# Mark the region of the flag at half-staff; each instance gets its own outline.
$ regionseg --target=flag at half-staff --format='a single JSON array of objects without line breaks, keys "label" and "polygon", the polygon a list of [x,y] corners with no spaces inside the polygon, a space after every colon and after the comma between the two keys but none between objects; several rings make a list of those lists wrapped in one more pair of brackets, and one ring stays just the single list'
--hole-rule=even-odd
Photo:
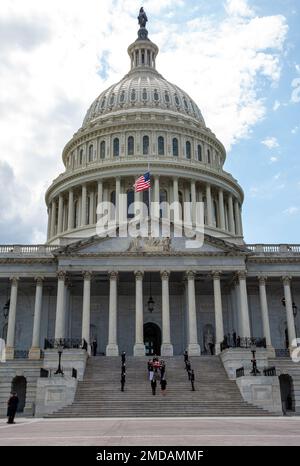
[{"label": "flag at half-staff", "polygon": [[151,185],[150,180],[150,172],[146,172],[146,173],[138,178],[134,184],[135,192],[139,192],[144,191],[150,189]]}]

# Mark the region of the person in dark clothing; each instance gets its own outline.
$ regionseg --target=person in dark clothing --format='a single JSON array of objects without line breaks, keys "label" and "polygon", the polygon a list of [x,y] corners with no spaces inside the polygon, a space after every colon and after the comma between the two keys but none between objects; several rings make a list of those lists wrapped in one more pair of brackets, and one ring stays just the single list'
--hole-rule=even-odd
[{"label": "person in dark clothing", "polygon": [[223,343],[224,349],[227,349],[228,348],[228,344],[227,335],[224,335]]},{"label": "person in dark clothing", "polygon": [[186,349],[184,352],[184,359],[185,365],[188,360],[188,352]]},{"label": "person in dark clothing", "polygon": [[190,378],[192,389],[192,391],[195,391],[194,383],[195,379],[194,370],[191,370]]},{"label": "person in dark clothing", "polygon": [[121,374],[125,374],[126,372],[126,367],[125,363],[122,363],[121,372]]},{"label": "person in dark clothing", "polygon": [[126,353],[124,350],[121,355],[122,364],[125,364],[126,360]]},{"label": "person in dark clothing", "polygon": [[211,355],[215,354],[214,353],[214,342],[213,344],[212,342],[208,344],[210,351]]},{"label": "person in dark clothing", "polygon": [[156,388],[157,384],[156,379],[153,378],[151,381],[152,394],[155,395],[156,393]]},{"label": "person in dark clothing", "polygon": [[235,330],[233,330],[232,337],[233,342],[233,346],[236,347],[237,345],[237,336]]},{"label": "person in dark clothing", "polygon": [[122,373],[121,376],[121,390],[123,393],[124,389],[125,383],[126,382],[126,378],[125,373]]},{"label": "person in dark clothing", "polygon": [[83,340],[82,349],[86,350],[87,352],[88,346],[87,341],[84,339]]},{"label": "person in dark clothing", "polygon": [[161,380],[164,379],[165,373],[165,363],[163,360],[161,361],[160,370]]},{"label": "person in dark clothing", "polygon": [[189,360],[187,360],[186,363],[186,370],[188,375],[189,381],[190,379],[191,364]]},{"label": "person in dark clothing", "polygon": [[97,341],[95,338],[92,343],[92,352],[93,356],[96,356],[97,354]]},{"label": "person in dark clothing", "polygon": [[240,347],[240,336],[238,336],[237,339],[236,346],[239,347]]},{"label": "person in dark clothing", "polygon": [[19,400],[16,392],[12,392],[10,397],[8,401],[8,405],[7,414],[8,419],[7,423],[10,424],[14,424],[15,422],[14,423],[15,414],[16,414],[19,402]]},{"label": "person in dark clothing", "polygon": [[165,396],[166,389],[167,383],[168,382],[164,379],[162,379],[160,383],[161,387],[161,391],[163,396]]}]

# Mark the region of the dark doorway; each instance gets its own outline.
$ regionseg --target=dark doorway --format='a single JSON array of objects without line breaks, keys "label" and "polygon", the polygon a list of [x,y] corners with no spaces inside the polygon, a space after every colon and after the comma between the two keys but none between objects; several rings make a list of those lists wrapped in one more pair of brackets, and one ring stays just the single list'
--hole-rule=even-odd
[{"label": "dark doorway", "polygon": [[161,343],[161,331],[158,325],[153,323],[146,323],[144,326],[144,342],[147,356],[156,355],[160,355]]},{"label": "dark doorway", "polygon": [[12,381],[11,390],[12,392],[16,392],[19,399],[19,402],[17,412],[23,412],[24,410],[25,405],[26,401],[26,394],[27,382],[25,377],[23,376],[16,376]]},{"label": "dark doorway", "polygon": [[283,414],[287,414],[290,411],[295,411],[294,398],[293,381],[291,376],[287,374],[281,374],[279,377],[281,396]]}]

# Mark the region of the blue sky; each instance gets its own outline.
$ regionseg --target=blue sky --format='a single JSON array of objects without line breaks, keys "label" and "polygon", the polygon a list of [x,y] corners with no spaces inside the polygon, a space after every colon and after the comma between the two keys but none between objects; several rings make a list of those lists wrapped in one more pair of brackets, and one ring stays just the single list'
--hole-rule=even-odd
[{"label": "blue sky", "polygon": [[[186,90],[199,106],[209,127],[225,145],[227,150],[226,170],[232,173],[244,189],[245,197],[243,216],[245,239],[247,243],[299,243],[300,213],[300,70],[299,44],[300,5],[298,0],[188,0],[145,0],[144,7],[149,18],[148,28],[150,37],[160,48],[157,64],[158,70],[169,80]],[[81,125],[86,111],[96,96],[109,85],[119,80],[129,69],[127,46],[136,39],[137,23],[136,17],[141,4],[135,0],[89,0],[86,6],[79,0],[2,0],[0,15],[0,163],[0,243],[41,243],[45,241],[46,225],[45,190],[56,176],[63,171],[61,156],[63,147]]]}]

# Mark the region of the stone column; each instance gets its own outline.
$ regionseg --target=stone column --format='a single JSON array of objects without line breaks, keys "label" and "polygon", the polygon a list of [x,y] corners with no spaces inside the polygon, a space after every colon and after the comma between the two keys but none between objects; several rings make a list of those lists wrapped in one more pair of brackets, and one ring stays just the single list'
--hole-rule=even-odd
[{"label": "stone column", "polygon": [[214,272],[213,275],[214,298],[215,316],[216,339],[215,340],[215,354],[219,354],[221,351],[220,345],[223,340],[224,336],[223,316],[222,309],[222,300],[221,291],[220,276],[220,272]]},{"label": "stone column", "polygon": [[133,351],[134,356],[145,356],[145,348],[143,334],[143,272],[139,271],[136,271],[135,274],[136,299],[136,318],[135,329],[136,327],[135,336],[135,343]]},{"label": "stone column", "polygon": [[62,233],[63,229],[63,198],[62,194],[59,195],[58,210],[58,221],[57,232],[58,234]]},{"label": "stone column", "polygon": [[74,196],[73,189],[71,189],[69,190],[68,203],[68,230],[70,230],[74,228]]},{"label": "stone column", "polygon": [[220,223],[219,227],[223,230],[225,230],[225,218],[224,201],[223,190],[221,189],[219,189],[218,202],[219,200],[219,213]]},{"label": "stone column", "polygon": [[83,273],[84,280],[83,287],[83,298],[82,321],[82,339],[83,339],[87,342],[88,348],[89,353],[90,351],[90,310],[91,288],[91,282],[92,276],[91,272],[86,271],[84,272]]},{"label": "stone column", "polygon": [[51,215],[52,217],[51,212],[51,205],[49,205],[48,210],[48,217],[47,234],[47,239],[48,241],[51,236]]},{"label": "stone column", "polygon": [[43,285],[43,277],[36,277],[36,288],[35,299],[34,316],[33,329],[32,344],[31,348],[29,352],[29,359],[40,359],[41,354],[40,341],[40,331],[41,323],[42,307]]},{"label": "stone column", "polygon": [[56,209],[57,205],[55,200],[52,201],[51,214],[51,238],[55,236],[56,232],[55,230],[56,222]]},{"label": "stone column", "polygon": [[212,202],[211,191],[211,187],[208,183],[206,186],[206,194],[207,212],[207,220],[208,226],[212,226]]},{"label": "stone column", "polygon": [[[97,204],[102,203],[103,199],[103,182],[102,180],[98,180],[97,189],[98,194],[97,199]],[[97,211],[97,207],[96,205],[96,209]]]},{"label": "stone column", "polygon": [[121,185],[121,181],[120,177],[116,177],[116,181],[115,194],[116,198],[115,199],[115,219],[118,225],[119,221],[119,213],[120,203]]},{"label": "stone column", "polygon": [[82,186],[81,205],[81,226],[85,226],[87,223],[87,213],[86,209],[87,201],[87,189],[86,184],[83,184]]},{"label": "stone column", "polygon": [[233,199],[231,194],[229,194],[228,199],[228,205],[229,223],[229,229],[230,233],[235,234],[235,226],[233,210]]},{"label": "stone column", "polygon": [[7,335],[6,344],[6,359],[14,359],[14,351],[15,331],[16,315],[17,305],[18,283],[19,277],[11,277],[11,286],[10,301],[8,321]]},{"label": "stone column", "polygon": [[170,325],[170,317],[169,294],[169,280],[170,272],[166,271],[161,271],[162,289],[162,337],[161,356],[173,356],[173,345],[171,344]]},{"label": "stone column", "polygon": [[296,341],[296,334],[293,310],[291,292],[291,277],[287,276],[282,277],[284,288],[285,306],[286,310],[287,320],[287,326],[289,346],[290,351],[291,351],[297,346]]},{"label": "stone column", "polygon": [[242,232],[241,234],[240,217],[240,210],[239,203],[237,199],[236,198],[234,204],[235,214],[236,232],[237,235],[240,236],[241,236]]},{"label": "stone column", "polygon": [[200,347],[198,343],[197,326],[196,310],[195,289],[195,277],[193,271],[189,271],[186,273],[188,284],[188,326],[189,330],[188,335],[189,335],[188,346],[188,352],[190,356],[196,356],[200,355]]},{"label": "stone column", "polygon": [[117,342],[117,284],[118,272],[109,272],[110,285],[109,306],[109,319],[108,344],[106,348],[106,356],[118,356],[119,352]]},{"label": "stone column", "polygon": [[192,180],[191,183],[191,195],[192,219],[192,224],[195,225],[196,223],[196,184],[195,180]]},{"label": "stone column", "polygon": [[242,333],[241,337],[251,337],[250,325],[249,314],[247,294],[246,277],[246,272],[242,271],[238,273],[240,296],[240,306],[241,328]]},{"label": "stone column", "polygon": [[94,191],[91,191],[90,194],[89,215],[89,225],[93,225],[95,223],[94,220],[94,203],[95,195]]},{"label": "stone column", "polygon": [[57,301],[56,310],[55,333],[55,339],[65,339],[65,317],[66,313],[65,304],[65,282],[66,274],[63,270],[57,273],[58,278],[57,291]]},{"label": "stone column", "polygon": [[258,276],[259,284],[260,304],[262,316],[263,332],[263,334],[264,338],[265,336],[267,349],[272,351],[274,357],[274,351],[272,347],[271,336],[270,327],[269,316],[267,299],[266,288],[266,280],[267,278],[263,276]]},{"label": "stone column", "polygon": [[179,199],[178,183],[178,179],[179,178],[175,177],[173,179],[173,192],[174,212],[174,222],[175,224],[178,223],[181,219],[183,215],[183,212],[180,212]]}]

